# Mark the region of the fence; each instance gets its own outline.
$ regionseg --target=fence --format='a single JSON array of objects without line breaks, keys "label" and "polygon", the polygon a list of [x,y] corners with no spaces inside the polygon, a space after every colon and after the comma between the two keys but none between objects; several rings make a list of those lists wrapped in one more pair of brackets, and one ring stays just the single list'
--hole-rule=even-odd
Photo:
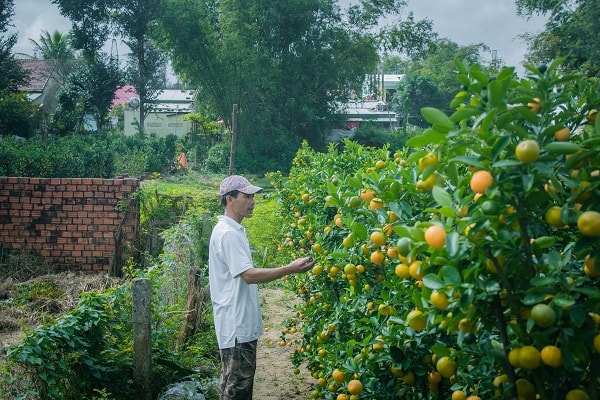
[{"label": "fence", "polygon": [[0,177],[0,248],[30,251],[45,258],[47,262],[61,269],[91,272],[107,272],[112,275],[119,276],[124,262],[132,255],[139,235],[139,206],[132,196],[140,186],[139,178],[119,178],[111,179],[89,178],[48,178]]}]

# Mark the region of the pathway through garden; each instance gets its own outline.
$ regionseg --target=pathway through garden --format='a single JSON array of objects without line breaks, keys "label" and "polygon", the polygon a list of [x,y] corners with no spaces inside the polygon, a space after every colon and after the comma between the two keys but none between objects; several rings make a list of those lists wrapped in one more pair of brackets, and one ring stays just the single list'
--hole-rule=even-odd
[{"label": "pathway through garden", "polygon": [[[306,400],[311,399],[312,385],[315,381],[310,375],[309,371],[302,366],[299,374],[293,374],[294,367],[291,361],[291,357],[297,345],[287,346],[280,346],[279,342],[284,321],[293,316],[292,305],[296,299],[293,293],[285,289],[261,287],[260,292],[265,330],[264,334],[258,341],[258,356],[253,398],[259,400]],[[288,339],[301,338],[297,332],[295,335],[287,335]]]}]

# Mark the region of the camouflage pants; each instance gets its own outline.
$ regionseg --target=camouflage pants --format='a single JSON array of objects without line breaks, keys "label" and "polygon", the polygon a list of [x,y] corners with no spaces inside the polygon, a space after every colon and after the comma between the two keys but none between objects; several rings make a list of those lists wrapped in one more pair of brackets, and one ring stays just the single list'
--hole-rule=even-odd
[{"label": "camouflage pants", "polygon": [[257,340],[245,343],[236,343],[235,347],[226,349],[221,349],[220,352],[222,366],[221,375],[221,400],[252,400],[254,377],[256,368]]}]

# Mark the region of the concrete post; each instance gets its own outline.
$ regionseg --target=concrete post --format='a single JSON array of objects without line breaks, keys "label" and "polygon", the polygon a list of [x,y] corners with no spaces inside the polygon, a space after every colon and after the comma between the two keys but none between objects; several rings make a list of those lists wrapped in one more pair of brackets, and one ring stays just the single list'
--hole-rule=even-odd
[{"label": "concrete post", "polygon": [[152,395],[151,380],[152,366],[151,343],[150,309],[151,297],[151,287],[150,280],[146,278],[135,278],[132,284],[132,310],[134,341],[133,348],[133,368],[134,382],[141,388],[140,397],[141,400],[152,400]]}]

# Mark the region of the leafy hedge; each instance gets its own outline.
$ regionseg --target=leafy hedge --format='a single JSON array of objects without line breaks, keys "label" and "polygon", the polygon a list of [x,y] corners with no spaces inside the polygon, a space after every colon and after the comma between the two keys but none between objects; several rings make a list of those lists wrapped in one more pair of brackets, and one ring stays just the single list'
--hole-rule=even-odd
[{"label": "leafy hedge", "polygon": [[0,138],[0,176],[23,176],[47,178],[109,178],[125,173],[137,175],[147,171],[161,171],[169,167],[175,156],[177,138],[173,134],[165,138],[126,137],[122,134],[102,135],[78,135],[74,134],[62,137],[49,137],[43,138],[39,136],[23,140],[9,137]]}]

